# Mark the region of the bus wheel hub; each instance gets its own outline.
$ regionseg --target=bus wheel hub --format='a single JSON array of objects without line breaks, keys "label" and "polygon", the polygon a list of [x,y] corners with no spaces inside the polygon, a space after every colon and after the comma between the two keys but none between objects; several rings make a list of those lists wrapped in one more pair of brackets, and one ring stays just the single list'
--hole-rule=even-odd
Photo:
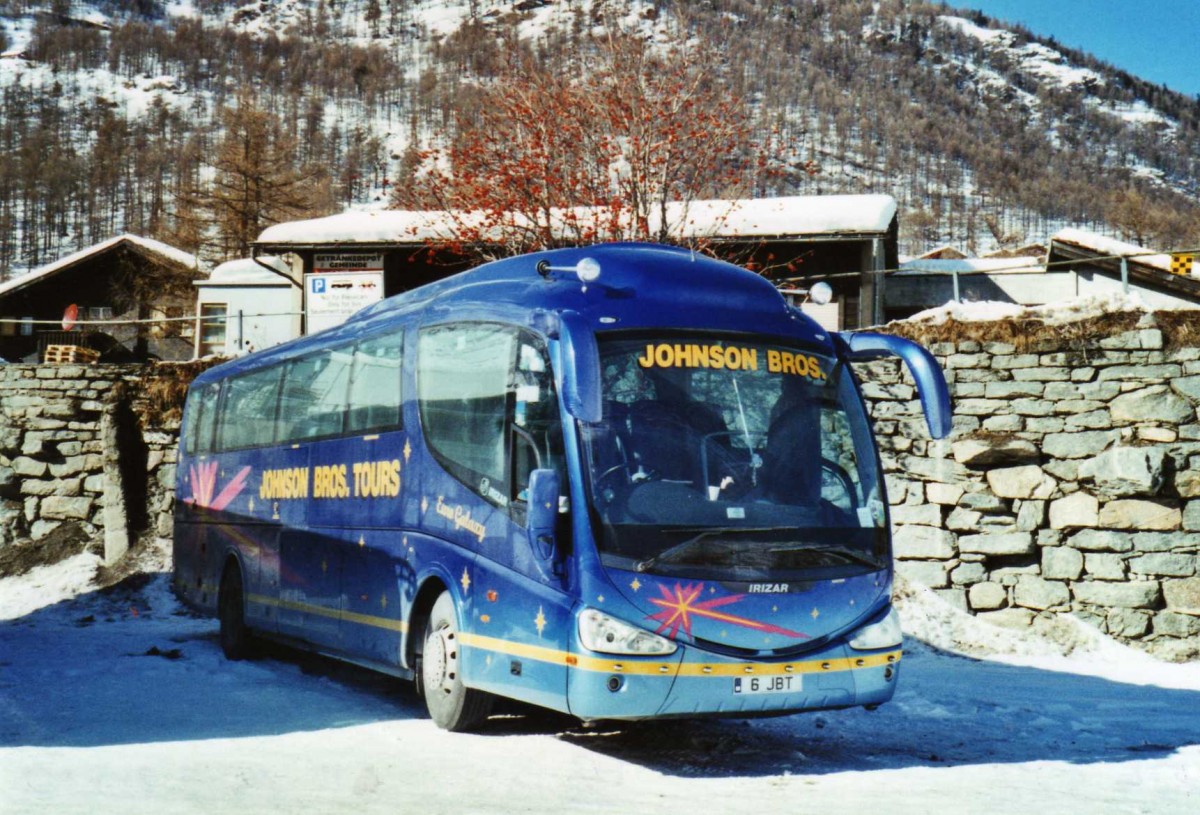
[{"label": "bus wheel hub", "polygon": [[432,633],[427,640],[423,657],[423,670],[425,685],[430,691],[439,690],[447,694],[452,693],[452,684],[457,672],[457,653],[455,647],[453,632],[448,629],[442,629]]}]

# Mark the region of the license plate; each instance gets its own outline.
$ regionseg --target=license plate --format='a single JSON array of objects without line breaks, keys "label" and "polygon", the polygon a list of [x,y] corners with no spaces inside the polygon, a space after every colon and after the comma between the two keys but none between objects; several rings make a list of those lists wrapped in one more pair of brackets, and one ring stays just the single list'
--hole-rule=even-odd
[{"label": "license plate", "polygon": [[745,695],[782,693],[799,692],[802,687],[802,677],[798,675],[778,675],[776,676],[748,677],[740,677],[734,678],[734,694]]}]

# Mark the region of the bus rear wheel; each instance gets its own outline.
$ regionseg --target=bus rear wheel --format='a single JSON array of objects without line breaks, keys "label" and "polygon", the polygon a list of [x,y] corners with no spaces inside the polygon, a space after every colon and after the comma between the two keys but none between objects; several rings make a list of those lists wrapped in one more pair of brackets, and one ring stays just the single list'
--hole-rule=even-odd
[{"label": "bus rear wheel", "polygon": [[218,599],[218,614],[220,626],[220,643],[227,660],[243,660],[253,656],[254,648],[253,638],[245,622],[245,603],[243,581],[239,566],[232,562],[225,569],[220,585]]},{"label": "bus rear wheel", "polygon": [[461,675],[461,648],[453,598],[448,592],[443,592],[434,604],[427,621],[421,663],[421,684],[427,708],[433,721],[441,728],[455,732],[468,731],[488,716],[492,707],[493,697],[485,692],[465,687]]}]

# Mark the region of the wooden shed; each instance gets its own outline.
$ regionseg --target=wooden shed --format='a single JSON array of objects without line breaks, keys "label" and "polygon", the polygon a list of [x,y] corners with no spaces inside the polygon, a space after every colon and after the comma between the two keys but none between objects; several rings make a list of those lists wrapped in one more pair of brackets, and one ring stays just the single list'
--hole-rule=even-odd
[{"label": "wooden shed", "polygon": [[196,257],[155,240],[124,234],[94,245],[0,285],[0,357],[9,360],[91,361],[126,361],[146,359],[188,359],[192,358],[194,323],[185,320],[170,321],[190,314],[194,303],[194,279],[200,276]]}]

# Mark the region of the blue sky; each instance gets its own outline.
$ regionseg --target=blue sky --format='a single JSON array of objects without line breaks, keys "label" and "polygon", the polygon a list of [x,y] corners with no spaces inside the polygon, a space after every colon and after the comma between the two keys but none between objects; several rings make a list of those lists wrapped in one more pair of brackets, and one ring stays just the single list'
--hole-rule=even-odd
[{"label": "blue sky", "polygon": [[977,9],[990,17],[1020,23],[1036,34],[1047,37],[1052,36],[1061,44],[1083,50],[1136,76],[1190,95],[1200,94],[1200,0],[948,0],[951,7]]}]

